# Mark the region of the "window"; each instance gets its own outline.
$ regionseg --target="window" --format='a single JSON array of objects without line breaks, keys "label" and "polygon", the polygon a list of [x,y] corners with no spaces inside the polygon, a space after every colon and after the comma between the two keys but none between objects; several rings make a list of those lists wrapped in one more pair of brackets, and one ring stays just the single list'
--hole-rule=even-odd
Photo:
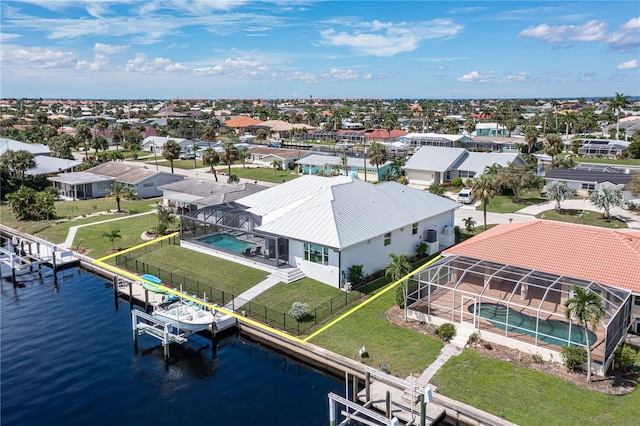
[{"label": "window", "polygon": [[582,185],[582,189],[589,190],[594,190],[595,188],[595,184],[591,184],[583,183]]},{"label": "window", "polygon": [[308,243],[304,243],[304,259],[311,262],[320,264],[325,265],[329,265],[329,251],[327,247],[312,244]]},{"label": "window", "polygon": [[418,231],[418,223],[414,223],[412,226],[412,235],[416,235]]},{"label": "window", "polygon": [[387,246],[391,244],[391,233],[386,233],[384,236],[384,246]]},{"label": "window", "polygon": [[147,188],[154,187],[154,183],[152,181],[151,183],[147,183],[143,184],[143,188]]},{"label": "window", "polygon": [[108,182],[99,182],[97,185],[97,189],[98,193],[105,193],[110,191],[112,187],[112,183]]},{"label": "window", "polygon": [[636,306],[640,306],[640,296],[634,296],[634,305]]}]

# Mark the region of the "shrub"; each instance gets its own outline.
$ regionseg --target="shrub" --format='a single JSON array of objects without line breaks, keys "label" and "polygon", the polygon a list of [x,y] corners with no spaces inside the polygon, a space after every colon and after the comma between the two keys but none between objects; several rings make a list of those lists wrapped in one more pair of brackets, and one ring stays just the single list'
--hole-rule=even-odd
[{"label": "shrub", "polygon": [[580,347],[570,346],[563,346],[562,349],[561,356],[563,361],[563,365],[569,369],[574,371],[583,369],[587,360],[587,354],[585,349]]},{"label": "shrub", "polygon": [[[399,308],[404,308],[404,291],[405,285],[398,285],[396,288],[396,302]],[[418,284],[416,280],[411,280],[407,285],[406,283],[408,293],[406,294],[410,294],[418,289]]]},{"label": "shrub", "polygon": [[471,334],[468,339],[467,344],[470,345],[481,342],[481,337],[480,332],[475,332]]},{"label": "shrub", "polygon": [[161,223],[157,225],[156,224],[155,231],[158,236],[163,236],[168,228],[166,224],[163,224]]},{"label": "shrub", "polygon": [[535,353],[531,353],[531,355],[532,359],[535,364],[543,364],[544,362],[543,356],[539,353],[537,352]]},{"label": "shrub", "polygon": [[472,187],[474,186],[474,182],[473,179],[469,178],[468,177],[465,181],[465,186],[468,187]]},{"label": "shrub", "polygon": [[294,302],[289,312],[289,313],[295,320],[299,322],[305,318],[309,314],[310,310],[308,303]]},{"label": "shrub", "polygon": [[354,288],[361,284],[364,280],[363,265],[352,265],[352,266],[348,268],[348,274],[349,280]]},{"label": "shrub", "polygon": [[628,344],[624,344],[616,349],[614,355],[615,367],[624,370],[626,370],[633,365],[636,361],[636,357],[638,353]]},{"label": "shrub", "polygon": [[435,332],[443,341],[448,342],[456,333],[456,329],[453,323],[445,323],[438,327]]},{"label": "shrub", "polygon": [[428,249],[426,242],[423,241],[416,245],[416,254],[418,258],[422,258],[426,257],[427,251],[427,247]]},{"label": "shrub", "polygon": [[451,181],[451,185],[455,187],[459,187],[462,186],[463,181],[462,178],[458,177],[456,177]]}]

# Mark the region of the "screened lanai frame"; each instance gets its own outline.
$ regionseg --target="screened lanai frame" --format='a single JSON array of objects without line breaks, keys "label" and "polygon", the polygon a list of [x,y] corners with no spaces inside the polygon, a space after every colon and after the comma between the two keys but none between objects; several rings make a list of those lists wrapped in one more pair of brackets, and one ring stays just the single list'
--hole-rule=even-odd
[{"label": "screened lanai frame", "polygon": [[[213,248],[210,244],[203,242],[203,238],[219,234],[225,234],[235,239],[252,245],[254,249],[244,255],[251,255],[253,259],[272,266],[277,267],[288,265],[288,239],[268,233],[258,231],[254,228],[262,223],[262,217],[245,210],[245,208],[233,202],[211,206],[207,206],[180,216],[180,234],[181,240],[193,243],[204,248]],[[236,255],[237,252],[226,250],[220,247],[214,249]]]},{"label": "screened lanai frame", "polygon": [[[463,256],[452,256],[445,258],[409,277],[406,309],[442,319],[446,321],[461,324],[551,350],[561,352],[561,345],[583,346],[587,344],[569,340],[573,329],[581,326],[572,321],[567,321],[563,301],[571,297],[570,288],[572,284],[600,294],[605,311],[595,334],[596,340],[592,347],[593,362],[600,363],[605,370],[611,361],[615,349],[623,340],[629,325],[631,293],[627,290],[610,287],[591,281]],[[567,339],[562,339],[555,335],[547,335],[540,328],[550,324],[558,329],[568,327]],[[483,317],[483,304],[486,310],[500,308],[506,315],[504,321],[494,318],[490,320]],[[521,328],[516,321],[526,316],[535,318],[535,329]],[[512,314],[512,323],[508,320]]]}]

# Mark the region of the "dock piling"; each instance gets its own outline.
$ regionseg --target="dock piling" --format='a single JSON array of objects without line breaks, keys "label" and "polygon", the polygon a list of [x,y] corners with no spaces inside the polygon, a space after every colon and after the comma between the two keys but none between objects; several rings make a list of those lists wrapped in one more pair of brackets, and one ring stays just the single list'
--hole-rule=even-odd
[{"label": "dock piling", "polygon": [[358,379],[357,375],[354,374],[353,377],[353,392],[352,399],[353,397],[353,402],[357,402],[358,400],[357,393],[358,395]]},{"label": "dock piling", "polygon": [[370,381],[371,377],[370,372],[367,371],[365,374],[365,395],[366,397],[365,402],[367,403],[371,400],[370,389]]},{"label": "dock piling", "polygon": [[426,426],[426,407],[424,394],[421,394],[419,399],[420,407],[420,426]]},{"label": "dock piling", "polygon": [[385,410],[386,416],[387,418],[391,418],[391,393],[387,389],[386,394]]}]

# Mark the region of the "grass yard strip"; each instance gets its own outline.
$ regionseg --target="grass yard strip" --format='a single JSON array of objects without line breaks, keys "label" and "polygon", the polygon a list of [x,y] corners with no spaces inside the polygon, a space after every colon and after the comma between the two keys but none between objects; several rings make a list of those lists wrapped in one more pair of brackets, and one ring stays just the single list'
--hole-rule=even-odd
[{"label": "grass yard strip", "polygon": [[308,303],[311,310],[318,306],[323,304],[332,299],[337,297],[346,298],[350,300],[355,300],[361,297],[361,293],[357,291],[346,292],[307,277],[292,283],[280,283],[251,300],[255,303],[260,304],[281,312],[288,312],[294,302]]},{"label": "grass yard strip", "polygon": [[[523,189],[521,192],[521,203],[515,203],[513,201],[514,197],[510,195],[495,195],[490,201],[487,207],[487,212],[502,213],[514,213],[526,207],[537,204],[550,201],[548,199],[542,196],[538,190],[533,190]],[[482,202],[475,208],[477,210],[483,211]]]},{"label": "grass yard strip", "polygon": [[584,389],[550,375],[484,356],[471,350],[464,350],[462,354],[447,361],[431,380],[441,394],[473,406],[487,412],[499,416],[502,412],[506,420],[520,425],[543,426],[558,424],[569,425],[635,425],[638,421],[638,414],[637,410],[640,405],[640,391],[636,390],[630,394],[622,396],[608,395]]},{"label": "grass yard strip", "polygon": [[627,223],[614,217],[609,221],[603,219],[600,213],[592,211],[585,210],[583,215],[583,210],[566,209],[562,209],[560,214],[553,210],[548,210],[536,215],[536,218],[543,219],[552,220],[569,223],[589,225],[612,229],[621,228],[627,228]]},{"label": "grass yard strip", "polygon": [[427,266],[432,263],[438,260],[442,256],[438,255],[433,258],[427,261],[409,274],[378,292],[373,296],[368,299],[361,304],[358,305],[334,320],[325,326],[308,336],[304,341],[307,341],[313,338],[327,329],[331,327],[339,322],[343,319],[370,303],[403,282],[411,275]]},{"label": "grass yard strip", "polygon": [[[100,212],[112,212],[102,216],[94,221],[106,220],[115,217],[116,203],[114,199],[100,199],[69,201],[56,201],[55,205],[57,218],[46,221],[22,221],[16,220],[14,215],[10,212],[8,203],[0,204],[0,216],[3,224],[19,231],[49,239],[49,235],[59,239],[62,232],[49,228],[56,228],[61,225],[69,227],[86,223],[94,222],[93,218],[83,218],[81,217]],[[117,213],[118,217],[155,210],[156,203],[162,200],[160,198],[140,200],[121,200],[121,208],[128,213]],[[46,230],[49,234],[41,234]],[[61,241],[67,238],[65,234]]]},{"label": "grass yard strip", "polygon": [[[420,334],[408,329],[397,326],[387,321],[385,317],[386,311],[396,304],[394,291],[377,293],[381,297],[370,299],[370,303],[361,303],[357,311],[351,311],[338,322],[321,333],[314,335],[310,342],[328,350],[359,361],[378,370],[382,365],[386,365],[391,373],[403,379],[412,373],[421,374],[438,356],[443,347],[442,341],[431,336]],[[363,345],[370,357],[361,359],[358,351]]]},{"label": "grass yard strip", "polygon": [[[272,168],[265,168],[267,167],[257,168],[253,167],[249,168],[243,168],[237,167],[232,169],[232,174],[234,174],[241,178],[252,180],[276,183],[280,183],[284,181],[288,181],[300,177],[300,175],[294,174],[289,170],[275,170]],[[223,170],[228,174],[228,169],[218,166],[218,169]],[[226,177],[222,178],[226,181]]]},{"label": "grass yard strip", "polygon": [[620,159],[598,158],[583,158],[579,157],[577,158],[573,157],[578,163],[585,164],[593,163],[598,164],[607,164],[615,166],[628,165],[640,166],[640,159]]},{"label": "grass yard strip", "polygon": [[[134,256],[138,262],[144,262],[154,267],[160,268],[176,276],[181,276],[199,283],[205,287],[210,287],[227,293],[229,297],[238,295],[259,283],[267,277],[267,272],[241,265],[237,263],[187,249],[174,245],[163,245],[162,247]],[[153,268],[146,273],[155,274]],[[188,291],[194,293],[194,289],[184,288]]]},{"label": "grass yard strip", "polygon": [[[140,244],[144,242],[141,238],[142,233],[146,230],[150,229],[157,224],[157,219],[156,215],[144,215],[101,224],[100,223],[90,226],[79,228],[74,239],[74,247],[81,240],[84,247],[88,250],[85,254],[93,258],[101,258],[109,254],[108,251],[114,248],[129,248]],[[113,243],[106,237],[102,234],[110,232],[114,230],[119,230],[121,238],[114,239]]]}]

